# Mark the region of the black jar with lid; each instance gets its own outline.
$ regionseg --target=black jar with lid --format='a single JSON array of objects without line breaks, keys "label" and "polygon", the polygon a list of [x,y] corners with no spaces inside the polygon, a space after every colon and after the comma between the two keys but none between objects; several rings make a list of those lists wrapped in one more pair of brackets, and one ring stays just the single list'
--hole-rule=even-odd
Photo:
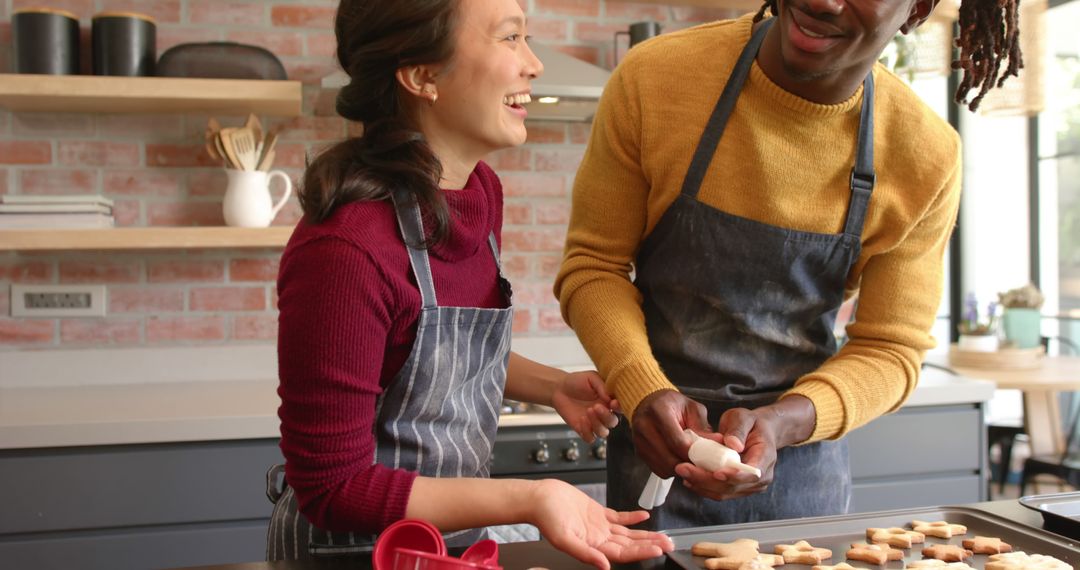
[{"label": "black jar with lid", "polygon": [[61,75],[77,74],[79,70],[79,24],[77,15],[67,11],[49,8],[27,8],[14,11],[12,18],[12,27],[14,54],[14,69],[16,73]]},{"label": "black jar with lid", "polygon": [[123,76],[153,76],[156,62],[156,21],[148,15],[131,12],[101,12],[92,18],[92,66],[94,75]]}]

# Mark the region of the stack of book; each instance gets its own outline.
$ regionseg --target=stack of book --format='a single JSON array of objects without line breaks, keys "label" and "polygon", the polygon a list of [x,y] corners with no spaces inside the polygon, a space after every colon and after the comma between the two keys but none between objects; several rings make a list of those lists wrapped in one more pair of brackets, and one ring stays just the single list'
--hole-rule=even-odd
[{"label": "stack of book", "polygon": [[31,228],[102,228],[114,226],[113,209],[113,200],[97,195],[37,196],[0,195],[0,229]]}]

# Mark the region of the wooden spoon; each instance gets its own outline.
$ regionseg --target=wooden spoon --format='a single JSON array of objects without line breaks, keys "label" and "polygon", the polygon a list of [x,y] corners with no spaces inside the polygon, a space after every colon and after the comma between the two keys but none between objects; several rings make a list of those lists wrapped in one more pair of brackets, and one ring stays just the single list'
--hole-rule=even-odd
[{"label": "wooden spoon", "polygon": [[243,164],[239,159],[235,151],[235,147],[233,146],[232,135],[236,128],[224,128],[219,133],[219,139],[225,153],[234,169],[244,170]]}]

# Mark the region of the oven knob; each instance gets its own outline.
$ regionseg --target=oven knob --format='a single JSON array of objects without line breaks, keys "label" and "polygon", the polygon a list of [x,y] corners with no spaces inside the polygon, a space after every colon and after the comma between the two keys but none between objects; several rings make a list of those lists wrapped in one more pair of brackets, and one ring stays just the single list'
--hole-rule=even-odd
[{"label": "oven knob", "polygon": [[550,458],[550,454],[547,443],[542,443],[540,448],[533,452],[533,459],[538,463],[543,464],[548,462]]},{"label": "oven knob", "polygon": [[595,458],[601,460],[605,460],[607,455],[607,448],[606,441],[601,441],[593,450],[593,454]]},{"label": "oven knob", "polygon": [[578,446],[576,442],[572,442],[570,447],[564,451],[564,457],[567,461],[572,462],[577,462],[580,458],[580,451]]}]

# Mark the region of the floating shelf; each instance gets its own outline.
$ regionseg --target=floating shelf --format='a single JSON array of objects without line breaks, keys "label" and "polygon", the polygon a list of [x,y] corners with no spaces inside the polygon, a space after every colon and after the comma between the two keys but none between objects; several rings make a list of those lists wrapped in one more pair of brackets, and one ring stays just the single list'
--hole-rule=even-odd
[{"label": "floating shelf", "polygon": [[145,113],[201,112],[239,115],[249,113],[280,116],[299,116],[302,111],[302,82],[290,81],[140,77],[35,75],[29,74],[0,74],[0,106],[13,111],[58,112]]},{"label": "floating shelf", "polygon": [[293,226],[276,226],[267,228],[205,227],[152,227],[84,229],[34,229],[0,230],[0,251],[46,251],[129,250],[200,249],[235,248],[270,248],[283,247],[293,232]]}]

